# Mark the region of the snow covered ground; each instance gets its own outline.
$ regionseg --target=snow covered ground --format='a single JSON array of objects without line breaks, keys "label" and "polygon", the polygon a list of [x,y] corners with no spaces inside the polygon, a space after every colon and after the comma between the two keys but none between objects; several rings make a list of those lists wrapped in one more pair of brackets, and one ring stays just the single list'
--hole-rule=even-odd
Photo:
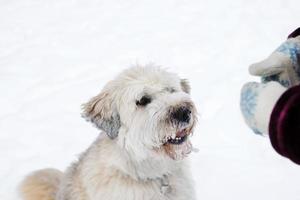
[{"label": "snow covered ground", "polygon": [[80,117],[80,105],[99,92],[103,85],[123,69],[133,64],[154,62],[190,80],[192,87],[192,94],[201,114],[201,119],[193,139],[195,145],[200,151],[191,156],[194,177],[199,200],[285,200],[300,200],[300,167],[276,154],[271,147],[268,139],[254,135],[246,126],[239,111],[239,90],[245,82],[257,79],[246,74],[248,65],[264,58],[280,44],[292,30],[299,26],[300,12],[300,0],[253,0],[249,1],[235,0],[220,1],[216,0],[108,0],[104,1],[90,0],[0,0],[0,175],[0,200],[17,200],[16,186],[29,171],[47,167],[53,167],[63,170],[75,159],[78,154],[87,148],[99,132]]}]

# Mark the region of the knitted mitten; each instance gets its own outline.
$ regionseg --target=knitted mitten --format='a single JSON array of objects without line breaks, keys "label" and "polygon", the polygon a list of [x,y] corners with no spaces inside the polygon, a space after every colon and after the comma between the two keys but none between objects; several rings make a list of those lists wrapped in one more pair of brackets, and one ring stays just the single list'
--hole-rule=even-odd
[{"label": "knitted mitten", "polygon": [[284,92],[286,89],[281,85],[277,82],[271,81],[272,82],[265,83],[249,82],[244,85],[241,92],[240,105],[243,116],[246,123],[256,134],[268,135],[268,128],[271,114],[274,106],[279,98]]},{"label": "knitted mitten", "polygon": [[254,64],[250,66],[249,71],[251,75],[260,76],[262,77],[262,82],[273,81],[277,81],[281,83],[284,87],[290,87],[296,85],[300,83],[300,28],[299,28],[293,32],[286,41],[282,44],[266,59],[260,62]]}]

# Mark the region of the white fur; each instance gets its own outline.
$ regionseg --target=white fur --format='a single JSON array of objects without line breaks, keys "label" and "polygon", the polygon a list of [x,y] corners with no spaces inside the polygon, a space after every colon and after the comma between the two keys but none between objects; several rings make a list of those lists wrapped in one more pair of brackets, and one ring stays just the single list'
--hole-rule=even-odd
[{"label": "white fur", "polygon": [[[83,106],[83,116],[103,131],[94,143],[80,156],[78,161],[72,164],[61,177],[56,177],[60,182],[55,200],[196,200],[195,194],[188,166],[185,157],[190,151],[190,144],[189,139],[180,145],[166,143],[166,138],[177,133],[191,133],[196,121],[196,109],[189,95],[190,88],[186,80],[180,79],[177,75],[165,71],[157,67],[147,67],[134,67],[126,70],[113,80],[108,83],[100,93]],[[38,195],[28,191],[32,191],[39,186],[32,184],[26,186],[27,182],[35,183],[41,173],[35,173],[27,178],[22,187],[27,200],[39,199],[40,195],[47,197],[47,200],[53,200],[48,193],[55,188],[50,181],[44,181],[42,187],[46,192],[40,191]],[[184,106],[192,111],[189,122],[175,121],[171,114],[180,106]],[[151,98],[151,103],[141,107],[137,102],[146,94]],[[51,177],[53,173],[43,170],[44,177]]]},{"label": "white fur", "polygon": [[[90,148],[80,156],[79,160],[69,167],[61,179],[60,185],[56,195],[56,200],[196,200],[195,194],[187,162],[185,156],[189,153],[190,147],[189,139],[180,145],[165,144],[167,137],[178,133],[182,130],[188,130],[192,133],[196,120],[196,109],[189,95],[189,86],[186,80],[180,79],[176,74],[170,73],[157,67],[134,67],[126,70],[106,85],[100,94],[93,98],[83,106],[83,117],[92,122],[99,128],[104,130]],[[191,111],[191,117],[189,123],[174,123],[170,114],[179,106],[187,106]],[[136,101],[146,94],[151,97],[151,103],[145,106],[137,106]]]}]

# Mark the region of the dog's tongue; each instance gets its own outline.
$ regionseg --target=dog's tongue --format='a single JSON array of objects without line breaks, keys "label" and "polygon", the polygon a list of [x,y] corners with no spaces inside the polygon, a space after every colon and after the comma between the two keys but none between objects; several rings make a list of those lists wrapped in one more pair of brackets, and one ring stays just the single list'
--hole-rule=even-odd
[{"label": "dog's tongue", "polygon": [[180,160],[186,157],[187,157],[188,154],[191,153],[193,147],[192,146],[191,142],[188,140],[186,141],[180,145],[173,145],[174,156],[172,157],[176,160]]},{"label": "dog's tongue", "polygon": [[180,130],[182,131],[178,131],[176,134],[177,137],[184,137],[186,135],[186,131],[184,130]]}]

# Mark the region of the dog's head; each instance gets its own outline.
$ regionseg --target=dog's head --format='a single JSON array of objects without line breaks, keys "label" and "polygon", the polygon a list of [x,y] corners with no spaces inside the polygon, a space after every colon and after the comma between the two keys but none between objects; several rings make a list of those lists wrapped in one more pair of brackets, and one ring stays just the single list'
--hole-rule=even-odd
[{"label": "dog's head", "polygon": [[150,156],[168,156],[175,160],[183,158],[190,152],[192,147],[189,138],[193,130],[196,120],[196,109],[190,97],[190,87],[187,81],[179,78],[176,74],[170,73],[158,67],[151,67],[135,67],[128,69],[123,72],[113,80],[106,84],[101,93],[93,98],[87,103],[83,105],[83,116],[90,121],[94,123],[97,127],[105,132],[112,139],[116,140],[119,145],[137,158],[144,159]]}]

